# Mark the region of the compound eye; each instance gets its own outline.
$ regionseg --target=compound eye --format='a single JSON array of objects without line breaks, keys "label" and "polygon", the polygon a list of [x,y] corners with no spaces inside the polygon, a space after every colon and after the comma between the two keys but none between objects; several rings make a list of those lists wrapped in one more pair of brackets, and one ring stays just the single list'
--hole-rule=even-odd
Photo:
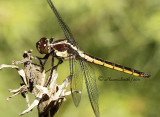
[{"label": "compound eye", "polygon": [[42,38],[36,43],[36,47],[38,51],[42,54],[46,54],[47,53],[47,49],[48,39],[44,37]]},{"label": "compound eye", "polygon": [[42,45],[45,44],[47,44],[48,41],[46,37],[44,37],[39,40]]},{"label": "compound eye", "polygon": [[40,42],[39,40],[36,44],[36,48],[40,48],[41,43]]},{"label": "compound eye", "polygon": [[41,47],[44,48],[47,46],[48,40],[48,39],[44,37],[40,39]]}]

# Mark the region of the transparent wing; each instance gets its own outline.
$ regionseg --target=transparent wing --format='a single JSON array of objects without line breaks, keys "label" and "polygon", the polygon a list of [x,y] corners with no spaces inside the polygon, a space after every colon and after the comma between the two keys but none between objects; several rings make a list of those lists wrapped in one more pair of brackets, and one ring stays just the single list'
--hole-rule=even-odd
[{"label": "transparent wing", "polygon": [[98,89],[96,83],[96,79],[93,69],[92,70],[91,66],[88,65],[88,63],[81,61],[80,60],[81,67],[83,70],[83,72],[85,77],[85,81],[87,89],[88,94],[90,101],[91,105],[96,116],[97,117],[99,117],[99,110],[98,97],[99,99],[98,93]]},{"label": "transparent wing", "polygon": [[47,0],[48,3],[55,15],[60,25],[61,29],[62,29],[64,34],[66,38],[67,39],[68,39],[73,42],[77,45],[77,43],[76,43],[72,34],[69,27],[68,27],[66,23],[65,25],[65,23],[60,15],[53,4],[51,0]]},{"label": "transparent wing", "polygon": [[71,67],[71,72],[72,78],[70,86],[72,94],[72,98],[74,103],[76,107],[79,105],[81,99],[81,95],[83,86],[83,72],[81,71],[80,60],[76,60],[72,59],[70,65],[72,68]]},{"label": "transparent wing", "polygon": [[[72,77],[71,84],[71,88],[73,100],[75,105],[78,106],[79,103],[81,99],[81,94],[83,81],[83,75],[85,76],[85,80],[88,93],[89,98],[93,109],[96,116],[97,117],[99,117],[99,113],[98,96],[98,92],[96,84],[96,79],[93,70],[84,62],[80,60],[78,61],[72,59],[74,58],[71,58],[70,61],[70,74]],[[71,41],[75,44],[77,45],[71,32],[69,28],[65,23],[56,9],[51,0],[47,0],[47,1],[55,15],[59,23],[61,28],[63,31],[66,38]],[[79,68],[79,64],[80,62],[80,66]]]}]

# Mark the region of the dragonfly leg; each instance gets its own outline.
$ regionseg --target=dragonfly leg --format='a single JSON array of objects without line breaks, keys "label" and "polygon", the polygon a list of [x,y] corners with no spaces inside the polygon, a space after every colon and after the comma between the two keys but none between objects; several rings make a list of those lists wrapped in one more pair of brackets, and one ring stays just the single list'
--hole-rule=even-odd
[{"label": "dragonfly leg", "polygon": [[62,59],[57,59],[59,60],[57,64],[57,65],[54,66],[54,68],[57,68],[61,63],[62,65],[63,61]]},{"label": "dragonfly leg", "polygon": [[45,84],[45,86],[49,86],[48,85],[50,82],[53,74],[53,70],[56,69],[57,69],[58,66],[63,62],[62,59],[57,59],[59,60],[57,64],[57,65],[54,66],[54,57],[52,57],[52,68],[48,70],[47,71],[47,72],[50,71],[50,77]]},{"label": "dragonfly leg", "polygon": [[[39,60],[40,64],[42,67],[42,69],[44,69],[44,65],[45,65],[50,55],[51,54],[46,54],[43,58],[39,57],[36,58]],[[44,61],[45,62],[42,62],[42,58]]]},{"label": "dragonfly leg", "polygon": [[47,72],[51,70],[53,67],[53,69],[57,69],[58,66],[63,63],[63,60],[61,59],[57,59],[59,60],[57,64],[57,65],[54,66],[54,63],[52,59],[52,68],[51,68],[46,71]]}]

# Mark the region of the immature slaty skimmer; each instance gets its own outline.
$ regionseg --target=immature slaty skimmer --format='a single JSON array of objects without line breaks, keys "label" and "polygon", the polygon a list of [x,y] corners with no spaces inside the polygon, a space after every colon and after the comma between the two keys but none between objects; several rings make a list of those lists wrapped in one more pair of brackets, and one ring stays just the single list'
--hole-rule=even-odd
[{"label": "immature slaty skimmer", "polygon": [[82,90],[83,78],[85,79],[85,83],[87,88],[87,90],[91,105],[96,116],[97,117],[99,117],[99,113],[98,96],[98,92],[96,82],[96,78],[93,71],[87,62],[95,64],[119,71],[136,76],[143,77],[150,77],[150,75],[143,72],[117,64],[107,61],[103,60],[87,54],[85,52],[81,51],[74,39],[74,38],[69,28],[65,22],[63,20],[53,4],[51,0],[47,0],[48,3],[55,15],[58,21],[60,26],[62,29],[65,36],[65,39],[61,39],[53,42],[53,38],[49,39],[48,39],[44,37],[39,40],[36,44],[36,46],[38,50],[41,54],[46,54],[45,56],[49,57],[51,55],[61,61],[64,59],[69,59],[70,67],[70,76],[72,76],[71,81],[70,87],[71,89],[73,101],[76,107],[77,106],[78,106],[81,99],[81,93],[80,93]]}]

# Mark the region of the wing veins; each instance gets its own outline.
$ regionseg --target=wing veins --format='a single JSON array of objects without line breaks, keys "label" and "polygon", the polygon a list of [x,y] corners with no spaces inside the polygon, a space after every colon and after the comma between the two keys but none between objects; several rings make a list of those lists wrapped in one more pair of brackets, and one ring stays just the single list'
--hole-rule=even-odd
[{"label": "wing veins", "polygon": [[51,0],[47,0],[48,3],[55,15],[59,23],[61,28],[63,31],[66,38],[73,42],[77,45],[77,43],[76,43],[72,34],[69,27],[67,25],[63,20],[62,18],[56,9]]},{"label": "wing veins", "polygon": [[[94,73],[92,69],[90,70],[91,67],[85,62],[81,61],[81,67],[83,70],[85,78],[85,81],[86,85],[89,98],[92,108],[96,116],[97,117],[99,117],[99,112],[98,97],[98,89],[96,83],[96,78]],[[92,75],[94,76],[91,76]]]}]

